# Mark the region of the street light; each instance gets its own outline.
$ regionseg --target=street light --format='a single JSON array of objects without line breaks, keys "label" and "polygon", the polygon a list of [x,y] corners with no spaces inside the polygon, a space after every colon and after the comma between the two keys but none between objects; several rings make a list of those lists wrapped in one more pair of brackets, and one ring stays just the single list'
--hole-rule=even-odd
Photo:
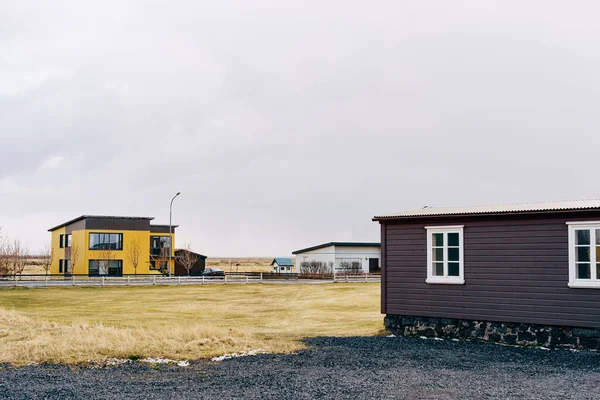
[{"label": "street light", "polygon": [[171,199],[170,205],[169,218],[169,235],[170,239],[169,246],[169,251],[168,270],[168,276],[171,277],[171,262],[173,249],[172,228],[172,205],[175,198],[181,194],[181,192],[177,192],[175,196]]}]

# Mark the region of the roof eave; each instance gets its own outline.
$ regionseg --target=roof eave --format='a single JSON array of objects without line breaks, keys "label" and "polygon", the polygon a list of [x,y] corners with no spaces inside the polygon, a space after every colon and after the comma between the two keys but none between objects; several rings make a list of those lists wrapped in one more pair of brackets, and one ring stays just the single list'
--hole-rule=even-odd
[{"label": "roof eave", "polygon": [[83,215],[81,216],[61,224],[49,229],[48,232],[52,232],[63,227],[67,226],[84,219],[132,219],[149,220],[153,220],[155,217],[139,217],[117,216],[111,216],[89,215]]},{"label": "roof eave", "polygon": [[431,219],[454,218],[477,217],[504,216],[513,216],[547,214],[580,213],[600,211],[600,208],[595,207],[593,208],[559,209],[549,210],[512,211],[500,212],[465,213],[447,214],[428,214],[414,215],[382,216],[376,216],[371,219],[375,222],[381,221],[400,220]]}]

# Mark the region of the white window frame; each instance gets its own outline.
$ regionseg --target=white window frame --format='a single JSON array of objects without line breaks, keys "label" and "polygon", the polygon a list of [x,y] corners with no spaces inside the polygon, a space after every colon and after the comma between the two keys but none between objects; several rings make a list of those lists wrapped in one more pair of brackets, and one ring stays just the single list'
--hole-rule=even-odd
[{"label": "white window frame", "polygon": [[[597,263],[600,263],[600,260],[596,260],[596,251],[592,251],[596,246],[596,229],[600,229],[600,221],[591,221],[579,222],[567,222],[568,227],[569,265],[569,279],[568,286],[571,288],[595,288],[600,289],[600,280],[596,278],[596,267]],[[577,279],[576,257],[575,242],[576,244],[575,230],[587,229],[590,230],[590,244],[591,248],[590,253],[590,279]]]},{"label": "white window frame", "polygon": [[[426,226],[427,234],[427,276],[426,283],[431,284],[457,284],[461,285],[465,283],[464,276],[464,246],[463,237],[464,225],[454,225],[452,226]],[[448,266],[448,249],[447,234],[450,233],[459,233],[459,276],[455,277],[447,276]],[[433,256],[432,252],[433,244],[433,233],[444,233],[444,270],[445,276],[437,276],[433,275]]]}]

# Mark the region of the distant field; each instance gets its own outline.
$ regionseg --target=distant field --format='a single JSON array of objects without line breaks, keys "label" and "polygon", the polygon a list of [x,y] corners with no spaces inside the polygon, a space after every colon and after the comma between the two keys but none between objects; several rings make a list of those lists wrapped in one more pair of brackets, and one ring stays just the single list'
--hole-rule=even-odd
[{"label": "distant field", "polygon": [[[270,265],[274,258],[208,258],[206,261],[206,267],[217,267],[222,269],[227,272],[272,272],[274,268]],[[295,269],[294,272],[298,272]]]},{"label": "distant field", "polygon": [[40,259],[32,258],[27,261],[27,263],[23,272],[23,274],[45,274],[45,271],[43,267]]},{"label": "distant field", "polygon": [[22,364],[30,362],[82,362],[117,357],[164,357],[174,359],[192,359],[250,350],[261,349],[267,352],[292,352],[304,347],[301,338],[323,336],[374,336],[383,328],[383,318],[380,313],[379,284],[341,284],[303,285],[217,285],[185,287],[72,288],[36,289],[0,289],[0,362]]},{"label": "distant field", "polygon": [[[206,267],[217,267],[222,269],[227,272],[272,272],[273,270],[270,264],[274,258],[208,258],[206,261]],[[45,272],[37,259],[31,259],[23,272],[25,274],[44,274]]]}]

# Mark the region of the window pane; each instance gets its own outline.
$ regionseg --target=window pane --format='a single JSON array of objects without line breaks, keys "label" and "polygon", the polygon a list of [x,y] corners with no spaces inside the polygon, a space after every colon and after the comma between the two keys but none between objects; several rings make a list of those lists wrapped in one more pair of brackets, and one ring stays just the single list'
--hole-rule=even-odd
[{"label": "window pane", "polygon": [[590,230],[576,230],[576,245],[589,245],[590,243]]},{"label": "window pane", "polygon": [[452,262],[448,263],[448,276],[455,276],[455,277],[459,276],[459,263],[455,263]]},{"label": "window pane", "polygon": [[459,246],[459,233],[448,233],[448,246]]},{"label": "window pane", "polygon": [[590,266],[589,262],[584,264],[577,264],[577,279],[590,279]]},{"label": "window pane", "polygon": [[122,249],[121,244],[121,234],[110,234],[110,248],[114,250],[118,250]]},{"label": "window pane", "polygon": [[596,265],[596,279],[600,280],[600,263],[599,263],[597,264]]},{"label": "window pane", "polygon": [[434,261],[433,266],[433,275],[436,276],[443,276],[443,263],[435,263]]},{"label": "window pane", "polygon": [[442,246],[444,245],[443,234],[444,233],[434,233],[433,236],[433,246]]},{"label": "window pane", "polygon": [[444,261],[444,255],[443,257],[444,249],[442,248],[434,248],[433,251],[433,260],[434,262],[438,261]]},{"label": "window pane", "polygon": [[589,262],[590,260],[590,248],[588,247],[576,247],[576,261],[579,262]]},{"label": "window pane", "polygon": [[92,260],[90,260],[89,263],[89,274],[92,275],[98,275],[99,273],[99,266],[98,261]]},{"label": "window pane", "polygon": [[451,261],[459,261],[459,249],[457,248],[448,248],[448,260]]},{"label": "window pane", "polygon": [[596,244],[599,245],[600,245],[600,229],[596,229]]},{"label": "window pane", "polygon": [[115,261],[111,261],[109,265],[108,270],[109,275],[121,275],[122,271],[121,266],[121,261],[119,260]]},{"label": "window pane", "polygon": [[99,234],[99,248],[104,249],[108,248],[109,244],[109,238],[110,240],[109,234]]}]

